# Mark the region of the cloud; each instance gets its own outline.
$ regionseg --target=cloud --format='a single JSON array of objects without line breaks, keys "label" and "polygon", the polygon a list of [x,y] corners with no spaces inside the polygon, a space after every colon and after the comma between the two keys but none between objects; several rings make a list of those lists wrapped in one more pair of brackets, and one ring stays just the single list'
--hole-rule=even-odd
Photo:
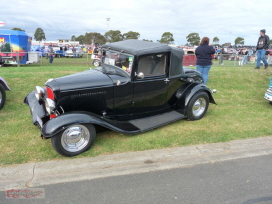
[{"label": "cloud", "polygon": [[[186,43],[186,36],[193,32],[199,33],[200,37],[208,36],[212,39],[217,36],[221,45],[226,42],[233,42],[238,37],[243,37],[245,40],[245,44],[251,44],[255,45],[259,34],[259,30],[265,28],[268,35],[272,30],[269,30],[271,15],[270,9],[272,5],[271,0],[231,0],[225,1],[211,0],[207,1],[197,0],[187,1],[183,0],[179,1],[157,0],[121,0],[117,1],[107,0],[98,1],[80,0],[76,1],[68,0],[47,0],[43,1],[35,0],[9,0],[9,4],[5,4],[5,7],[1,9],[0,21],[4,21],[7,25],[1,29],[10,29],[18,27],[26,31],[28,35],[33,36],[37,28],[41,28],[44,30],[47,40],[70,39],[72,35],[85,35],[86,32],[97,32],[103,34],[109,30],[119,30],[123,33],[133,31],[141,33],[140,39],[147,39],[155,41],[159,40],[164,32],[170,32],[174,35],[175,43],[179,45]],[[105,20],[110,17],[110,21]]]}]

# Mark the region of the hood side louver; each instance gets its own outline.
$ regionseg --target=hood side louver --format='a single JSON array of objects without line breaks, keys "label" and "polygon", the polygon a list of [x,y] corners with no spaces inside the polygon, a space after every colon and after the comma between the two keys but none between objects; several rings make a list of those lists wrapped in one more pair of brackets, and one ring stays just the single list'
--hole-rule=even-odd
[{"label": "hood side louver", "polygon": [[74,111],[85,111],[92,112],[97,114],[101,114],[103,112],[102,111],[106,110],[107,106],[106,92],[94,92],[96,93],[91,93],[75,94],[64,97],[59,100],[60,107],[61,106],[62,106],[65,112]]}]

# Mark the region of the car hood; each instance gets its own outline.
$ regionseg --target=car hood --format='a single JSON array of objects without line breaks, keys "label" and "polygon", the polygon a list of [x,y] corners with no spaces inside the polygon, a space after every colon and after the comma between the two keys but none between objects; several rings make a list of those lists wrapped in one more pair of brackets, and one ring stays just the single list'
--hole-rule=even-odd
[{"label": "car hood", "polygon": [[90,69],[90,70],[70,75],[54,79],[46,83],[46,85],[52,88],[54,92],[58,92],[58,91],[62,92],[66,92],[79,90],[90,89],[100,87],[106,87],[113,86],[113,82],[112,81],[107,75],[102,73],[101,71],[94,69]]}]

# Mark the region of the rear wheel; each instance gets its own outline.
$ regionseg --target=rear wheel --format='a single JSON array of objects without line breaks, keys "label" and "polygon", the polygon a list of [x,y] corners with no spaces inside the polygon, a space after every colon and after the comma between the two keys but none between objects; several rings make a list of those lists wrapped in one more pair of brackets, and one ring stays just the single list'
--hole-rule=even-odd
[{"label": "rear wheel", "polygon": [[93,63],[94,66],[96,67],[100,66],[100,60],[94,60]]},{"label": "rear wheel", "polygon": [[196,93],[191,99],[188,106],[187,107],[187,119],[190,120],[198,120],[202,118],[205,114],[208,108],[209,104],[209,97],[207,93],[203,91]]},{"label": "rear wheel", "polygon": [[88,150],[91,146],[96,136],[96,132],[94,126],[91,124],[75,124],[70,126],[63,131],[51,138],[52,145],[55,150],[60,154],[64,156],[70,157],[78,155]]},{"label": "rear wheel", "polygon": [[4,106],[6,99],[6,94],[4,86],[0,83],[0,108],[1,110]]}]

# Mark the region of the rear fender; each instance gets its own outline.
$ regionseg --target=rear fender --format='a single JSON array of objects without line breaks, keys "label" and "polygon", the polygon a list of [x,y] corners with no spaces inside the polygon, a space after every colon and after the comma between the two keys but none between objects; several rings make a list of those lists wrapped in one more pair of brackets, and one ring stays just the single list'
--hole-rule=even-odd
[{"label": "rear fender", "polygon": [[4,86],[5,90],[7,90],[11,91],[11,90],[8,85],[6,81],[1,77],[0,78],[0,83]]},{"label": "rear fender", "polygon": [[215,104],[217,104],[216,103],[212,95],[212,93],[211,91],[206,85],[202,84],[191,83],[187,83],[179,89],[176,93],[176,97],[178,98],[177,105],[177,109],[185,110],[186,113],[186,108],[190,100],[196,93],[200,91],[204,91],[208,93],[209,97],[209,102]]}]

